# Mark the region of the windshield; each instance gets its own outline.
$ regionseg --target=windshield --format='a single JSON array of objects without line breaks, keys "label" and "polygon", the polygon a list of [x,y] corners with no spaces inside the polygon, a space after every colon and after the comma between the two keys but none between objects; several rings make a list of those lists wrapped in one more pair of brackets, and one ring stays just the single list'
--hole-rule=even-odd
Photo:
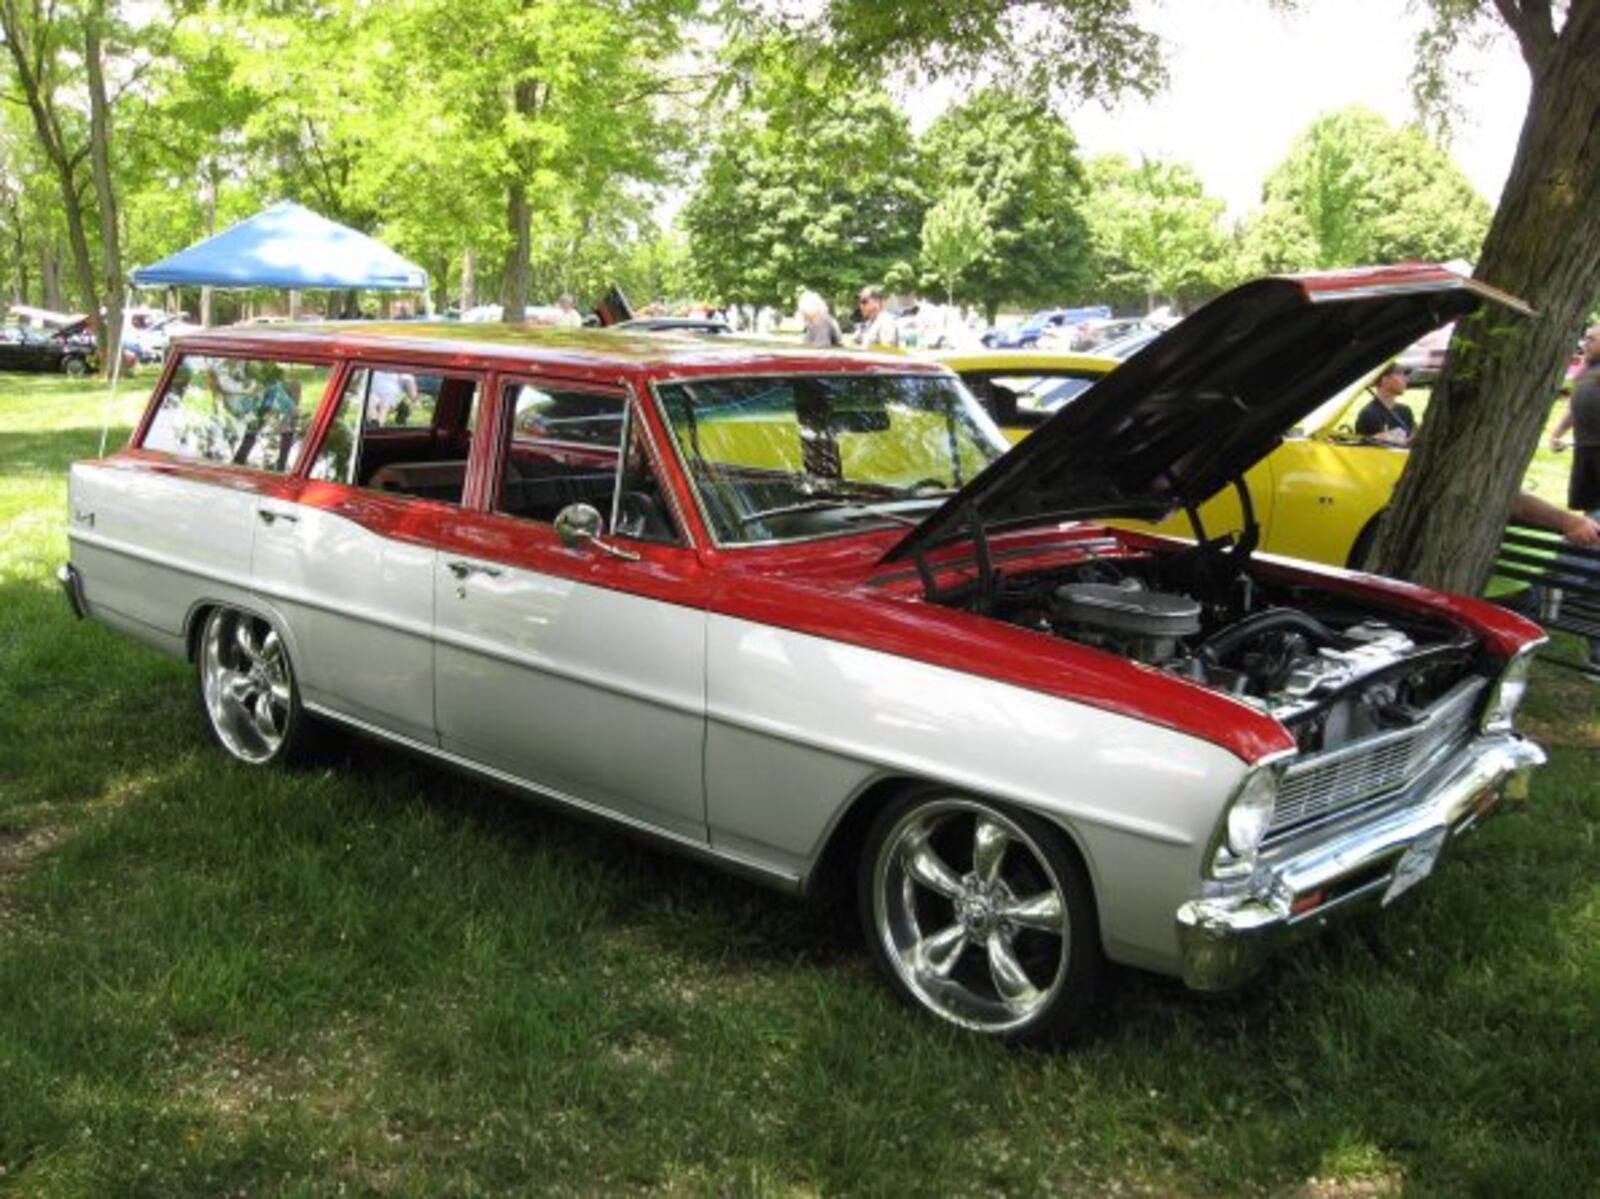
[{"label": "windshield", "polygon": [[1008,448],[997,428],[957,380],[948,377],[833,374],[752,378],[713,378],[660,386],[658,392],[682,459],[718,541],[724,544],[791,540],[851,531],[868,524],[913,523],[988,465]]}]

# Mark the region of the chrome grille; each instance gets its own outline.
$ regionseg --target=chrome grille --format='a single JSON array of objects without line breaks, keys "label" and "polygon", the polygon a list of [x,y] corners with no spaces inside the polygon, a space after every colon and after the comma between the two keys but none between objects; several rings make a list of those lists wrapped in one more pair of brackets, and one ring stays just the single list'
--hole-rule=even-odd
[{"label": "chrome grille", "polygon": [[1379,798],[1403,788],[1470,736],[1472,715],[1485,684],[1483,679],[1470,679],[1459,684],[1433,707],[1425,719],[1412,727],[1379,734],[1333,751],[1301,760],[1287,770],[1281,784],[1268,836],[1308,823]]}]

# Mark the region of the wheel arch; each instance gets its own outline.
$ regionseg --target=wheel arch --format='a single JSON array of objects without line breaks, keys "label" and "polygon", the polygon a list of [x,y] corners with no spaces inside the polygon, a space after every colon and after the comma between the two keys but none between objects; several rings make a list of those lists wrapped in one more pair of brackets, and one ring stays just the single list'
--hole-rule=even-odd
[{"label": "wheel arch", "polygon": [[207,596],[194,601],[185,616],[182,635],[187,660],[192,663],[196,661],[201,633],[207,618],[212,611],[225,608],[251,615],[268,623],[287,647],[291,662],[300,663],[299,646],[287,621],[272,606],[256,602],[245,602],[236,597]]},{"label": "wheel arch", "polygon": [[843,892],[853,898],[857,863],[871,825],[885,805],[905,794],[923,791],[965,795],[991,802],[1040,820],[1058,832],[1081,866],[1088,881],[1095,925],[1104,933],[1100,923],[1100,881],[1093,862],[1078,831],[1057,812],[987,793],[974,793],[970,788],[945,783],[933,778],[901,774],[875,778],[855,794],[824,838],[821,850],[814,856],[801,884],[802,894],[829,896]]}]

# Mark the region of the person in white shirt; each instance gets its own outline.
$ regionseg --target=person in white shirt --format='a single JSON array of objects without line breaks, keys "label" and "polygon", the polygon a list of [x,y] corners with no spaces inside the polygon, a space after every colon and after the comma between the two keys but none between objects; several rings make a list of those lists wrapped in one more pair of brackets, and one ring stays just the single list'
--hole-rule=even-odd
[{"label": "person in white shirt", "polygon": [[556,327],[571,328],[577,328],[582,327],[583,322],[581,314],[576,310],[574,298],[571,294],[562,294],[557,301],[558,312],[554,322]]},{"label": "person in white shirt", "polygon": [[856,331],[856,343],[862,347],[898,348],[900,344],[899,330],[894,317],[885,309],[882,289],[876,286],[870,286],[862,289],[859,298],[859,304],[862,320]]}]

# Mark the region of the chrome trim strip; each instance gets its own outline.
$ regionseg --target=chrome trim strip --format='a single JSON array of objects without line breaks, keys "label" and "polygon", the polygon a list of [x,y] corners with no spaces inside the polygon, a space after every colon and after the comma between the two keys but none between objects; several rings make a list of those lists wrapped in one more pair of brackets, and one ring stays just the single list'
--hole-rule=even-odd
[{"label": "chrome trim strip", "polygon": [[708,859],[740,873],[796,894],[801,892],[804,876],[779,869],[757,859],[718,848],[708,842],[699,841],[481,763],[448,750],[398,734],[319,704],[304,703],[305,710],[318,716],[352,728],[359,732],[508,787],[623,827],[648,839],[659,841],[681,852]]}]

